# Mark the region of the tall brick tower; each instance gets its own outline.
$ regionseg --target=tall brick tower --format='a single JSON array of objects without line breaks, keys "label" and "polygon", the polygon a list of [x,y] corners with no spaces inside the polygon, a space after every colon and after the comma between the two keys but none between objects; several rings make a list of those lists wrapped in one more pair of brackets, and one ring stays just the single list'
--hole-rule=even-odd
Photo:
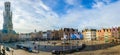
[{"label": "tall brick tower", "polygon": [[4,3],[5,9],[3,13],[4,20],[3,27],[3,33],[14,33],[16,31],[13,30],[12,17],[12,12],[10,8],[10,2],[6,2]]}]

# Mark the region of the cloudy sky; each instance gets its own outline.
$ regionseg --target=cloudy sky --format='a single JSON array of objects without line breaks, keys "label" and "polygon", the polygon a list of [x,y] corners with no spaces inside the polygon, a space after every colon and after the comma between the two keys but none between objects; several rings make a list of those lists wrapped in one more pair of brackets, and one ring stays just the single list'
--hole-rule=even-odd
[{"label": "cloudy sky", "polygon": [[51,29],[51,30],[63,28],[67,27],[72,28],[76,28],[80,30],[84,29],[85,28],[94,28],[98,29],[102,28],[106,28],[120,26],[120,1],[118,0],[0,0],[0,29],[2,29],[3,24],[3,20],[4,2],[6,1],[10,1],[11,3],[11,9],[13,13],[13,22],[14,30],[17,32],[32,32],[36,29],[38,31],[42,30],[43,31]]}]

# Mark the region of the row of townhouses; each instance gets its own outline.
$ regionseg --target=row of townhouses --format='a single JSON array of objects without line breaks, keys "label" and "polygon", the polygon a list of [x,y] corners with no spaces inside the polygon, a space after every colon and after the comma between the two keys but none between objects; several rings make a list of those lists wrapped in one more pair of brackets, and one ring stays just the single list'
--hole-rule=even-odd
[{"label": "row of townhouses", "polygon": [[34,39],[35,40],[39,39],[44,40],[59,40],[64,38],[67,39],[83,39],[83,37],[82,33],[78,32],[78,30],[77,29],[69,28],[63,28],[65,29],[55,30],[49,30],[42,32],[43,31],[29,33],[20,33],[18,37],[19,37],[19,40],[30,40]]},{"label": "row of townhouses", "polygon": [[83,34],[85,42],[86,41],[92,40],[105,41],[105,42],[118,41],[120,38],[120,27],[117,27],[113,28],[103,28],[99,30],[93,29],[86,29],[82,30],[82,34]]},{"label": "row of townhouses", "polygon": [[[117,39],[120,39],[120,27],[117,27],[113,28],[103,28],[98,30],[96,29],[85,29],[80,32],[77,30],[79,29],[67,28],[56,30],[48,30],[43,32],[43,31],[36,32],[35,30],[35,32],[27,33],[21,33],[17,34],[17,39],[15,40],[54,40],[69,39],[79,39],[87,41],[97,40],[98,41],[103,41],[107,42],[112,41],[117,41]],[[5,40],[5,39],[6,38],[2,39]]]}]

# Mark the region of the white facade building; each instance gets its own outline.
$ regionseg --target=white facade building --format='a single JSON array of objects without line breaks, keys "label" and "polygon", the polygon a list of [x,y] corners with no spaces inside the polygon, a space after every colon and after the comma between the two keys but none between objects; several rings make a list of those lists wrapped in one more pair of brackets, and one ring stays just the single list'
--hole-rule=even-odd
[{"label": "white facade building", "polygon": [[43,32],[42,36],[44,36],[41,38],[45,39],[49,38],[47,36],[47,32]]},{"label": "white facade building", "polygon": [[84,41],[85,40],[87,41],[92,40],[96,40],[96,29],[87,29],[83,30]]},{"label": "white facade building", "polygon": [[22,33],[20,34],[19,35],[19,40],[30,40],[31,39],[31,35],[30,34]]}]

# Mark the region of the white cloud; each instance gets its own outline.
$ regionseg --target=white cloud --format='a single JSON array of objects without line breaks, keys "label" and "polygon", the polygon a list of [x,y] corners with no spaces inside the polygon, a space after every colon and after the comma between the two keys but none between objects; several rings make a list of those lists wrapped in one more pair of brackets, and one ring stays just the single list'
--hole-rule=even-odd
[{"label": "white cloud", "polygon": [[120,11],[119,12],[120,8],[120,1],[118,1],[118,2],[107,5],[104,5],[104,7],[102,7],[94,9],[89,10],[87,9],[80,9],[82,10],[78,9],[74,9],[70,11],[69,12],[68,14],[63,16],[63,20],[65,20],[61,23],[63,23],[63,26],[68,26],[78,28],[80,30],[84,28],[98,28],[98,29],[103,27],[107,28],[108,27],[120,26],[120,21],[119,23],[120,17],[120,13],[119,15]]},{"label": "white cloud", "polygon": [[100,8],[104,6],[105,4],[102,2],[98,2],[92,5],[94,6],[91,7],[96,8]]},{"label": "white cloud", "polygon": [[113,0],[102,0],[108,4],[111,4],[109,3]]},{"label": "white cloud", "polygon": [[77,6],[82,7],[80,4],[80,2],[83,0],[64,0],[64,2],[70,5],[76,6],[79,7]]},{"label": "white cloud", "polygon": [[[50,27],[56,25],[57,20],[58,22],[58,18],[56,14],[55,12],[54,14],[53,10],[52,12],[50,8],[45,5],[44,6],[44,2],[43,4],[41,0],[37,1],[39,0],[29,1],[31,0],[20,0],[18,1],[10,0],[13,13],[13,22],[14,30],[17,32],[32,32],[35,30],[33,29],[42,30],[52,29],[52,27]],[[2,15],[3,10],[2,8],[0,11],[1,16],[0,14],[0,17],[3,18],[3,13]],[[4,4],[4,2],[6,1],[2,0],[0,2],[2,1],[3,5]],[[0,27],[2,28],[2,24],[3,25],[0,21],[0,25],[1,25]],[[5,6],[1,7],[3,8]],[[53,21],[54,19],[54,23]]]},{"label": "white cloud", "polygon": [[[13,16],[13,20],[14,30],[18,32],[32,32],[35,30],[33,29],[42,30],[54,29],[68,27],[78,28],[80,30],[86,27],[96,28],[105,27],[119,26],[120,24],[119,20],[120,16],[119,13],[120,13],[119,9],[120,11],[120,2],[118,2],[108,5],[103,5],[102,3],[98,3],[94,5],[94,7],[98,7],[99,8],[89,10],[87,9],[79,8],[75,9],[77,8],[66,10],[68,11],[66,15],[65,13],[64,15],[59,17],[59,15],[54,12],[40,0],[39,1],[37,0],[32,1],[28,0],[20,0],[18,1],[10,0],[12,5],[10,6],[12,6]],[[0,17],[1,19],[0,23],[0,27],[1,29],[3,24],[2,18],[3,20],[3,8],[4,7],[0,6],[1,10],[0,8]],[[0,4],[4,4],[4,0],[0,0]],[[68,4],[72,4],[74,3],[70,3]],[[71,0],[67,1],[70,2],[70,1]],[[105,7],[102,7],[103,6]]]},{"label": "white cloud", "polygon": [[74,5],[76,2],[76,0],[65,0],[65,1],[67,4]]}]

